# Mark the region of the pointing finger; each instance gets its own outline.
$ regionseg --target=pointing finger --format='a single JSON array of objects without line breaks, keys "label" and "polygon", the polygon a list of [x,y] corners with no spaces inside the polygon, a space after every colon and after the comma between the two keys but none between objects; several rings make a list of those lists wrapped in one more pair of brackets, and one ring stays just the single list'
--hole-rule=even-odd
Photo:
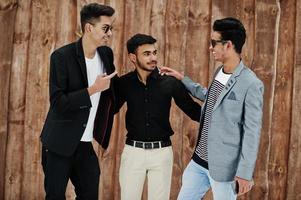
[{"label": "pointing finger", "polygon": [[114,72],[105,77],[105,78],[110,79],[114,77],[117,73],[117,71],[114,71]]}]

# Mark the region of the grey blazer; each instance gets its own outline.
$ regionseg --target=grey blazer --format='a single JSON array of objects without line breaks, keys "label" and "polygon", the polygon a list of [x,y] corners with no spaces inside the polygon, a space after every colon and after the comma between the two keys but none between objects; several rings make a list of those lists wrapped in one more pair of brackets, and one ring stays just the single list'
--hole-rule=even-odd
[{"label": "grey blazer", "polygon": [[[225,87],[221,93],[213,109],[212,117],[209,123],[208,142],[208,163],[210,176],[217,181],[233,181],[235,176],[248,180],[252,179],[256,161],[260,138],[262,119],[262,113],[264,86],[262,82],[256,77],[255,73],[245,66],[241,61],[229,79]],[[189,79],[187,76],[182,81],[191,94],[205,103],[207,99],[207,89]],[[204,105],[202,108],[201,117],[204,115]],[[214,77],[221,68],[222,66],[217,69]]]}]

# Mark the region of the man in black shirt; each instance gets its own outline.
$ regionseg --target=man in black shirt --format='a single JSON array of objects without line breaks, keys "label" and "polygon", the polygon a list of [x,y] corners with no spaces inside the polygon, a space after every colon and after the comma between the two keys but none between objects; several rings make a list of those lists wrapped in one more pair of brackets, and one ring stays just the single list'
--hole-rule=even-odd
[{"label": "man in black shirt", "polygon": [[173,133],[169,120],[169,116],[172,97],[179,108],[180,107],[192,120],[199,121],[201,106],[192,100],[182,83],[173,77],[165,76],[161,76],[157,67],[157,55],[156,40],[152,36],[141,34],[137,34],[127,41],[128,56],[130,60],[134,65],[136,70],[125,75],[119,78],[117,86],[118,111],[126,101],[127,103],[126,121],[127,135],[126,144],[121,156],[121,160],[119,177],[121,188],[121,200],[140,200],[146,175],[148,178],[148,199],[165,200],[169,200],[173,160],[173,155],[170,138]]}]

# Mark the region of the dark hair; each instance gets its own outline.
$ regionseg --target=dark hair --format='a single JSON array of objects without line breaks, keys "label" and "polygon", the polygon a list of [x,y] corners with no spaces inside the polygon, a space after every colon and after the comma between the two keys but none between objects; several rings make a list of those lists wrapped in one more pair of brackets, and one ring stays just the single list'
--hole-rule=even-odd
[{"label": "dark hair", "polygon": [[107,16],[111,17],[115,12],[115,10],[111,7],[106,5],[102,5],[97,3],[90,3],[92,4],[88,4],[83,7],[80,12],[80,16],[82,32],[84,33],[85,25],[88,23],[92,23],[96,20],[98,20],[100,16]]},{"label": "dark hair", "polygon": [[221,34],[222,40],[230,40],[234,45],[235,50],[237,53],[241,53],[243,45],[244,45],[246,37],[246,32],[244,27],[242,23],[237,19],[230,17],[222,19],[220,19],[215,21],[213,25],[213,30],[218,32]]},{"label": "dark hair", "polygon": [[127,42],[127,47],[128,53],[135,53],[136,49],[140,46],[146,44],[152,44],[156,43],[157,40],[151,36],[150,35],[140,34],[136,34],[130,38]]}]

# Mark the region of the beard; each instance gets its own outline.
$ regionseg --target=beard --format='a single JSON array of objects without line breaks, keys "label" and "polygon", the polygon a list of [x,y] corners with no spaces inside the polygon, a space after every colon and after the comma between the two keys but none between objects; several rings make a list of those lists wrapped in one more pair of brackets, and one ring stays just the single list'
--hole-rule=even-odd
[{"label": "beard", "polygon": [[[157,63],[157,61],[152,61],[148,63],[147,64],[147,65],[142,64],[139,60],[138,58],[137,60],[137,64],[140,69],[144,71],[150,72],[154,70],[155,67],[156,69]],[[156,66],[152,67],[151,68],[147,66],[149,64],[155,64]]]}]

